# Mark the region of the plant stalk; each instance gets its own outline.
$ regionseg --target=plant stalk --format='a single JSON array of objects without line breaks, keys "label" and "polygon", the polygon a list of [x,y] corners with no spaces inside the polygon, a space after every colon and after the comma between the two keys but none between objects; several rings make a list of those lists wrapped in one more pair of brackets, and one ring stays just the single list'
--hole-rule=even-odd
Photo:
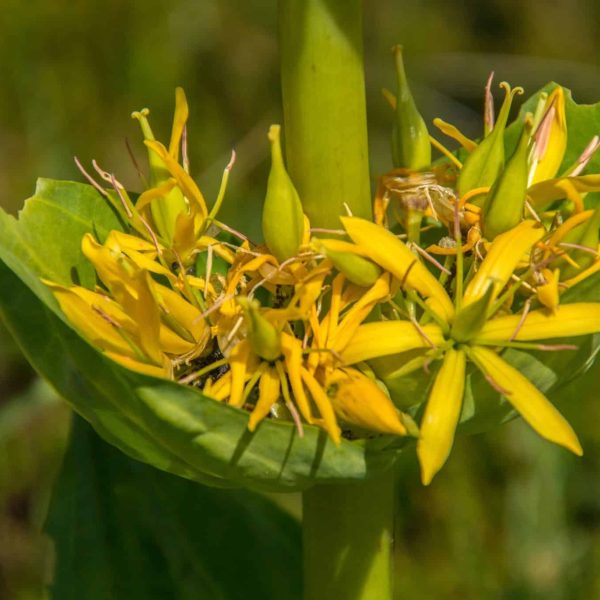
[{"label": "plant stalk", "polygon": [[340,229],[339,216],[348,214],[346,207],[356,216],[371,218],[371,203],[362,38],[362,0],[279,0],[281,70],[285,142],[288,170],[297,188],[305,211],[314,227]]},{"label": "plant stalk", "polygon": [[390,471],[373,479],[357,484],[327,485],[316,486],[303,494],[304,600],[392,600],[392,546],[394,503],[394,473]]},{"label": "plant stalk", "polygon": [[[339,217],[348,213],[365,218],[371,218],[371,204],[362,39],[362,0],[279,0],[281,70],[287,167],[313,227],[340,229]],[[394,497],[394,479],[392,470],[375,478],[361,483],[316,486],[303,494],[304,596],[307,600],[391,600],[391,562]]]}]

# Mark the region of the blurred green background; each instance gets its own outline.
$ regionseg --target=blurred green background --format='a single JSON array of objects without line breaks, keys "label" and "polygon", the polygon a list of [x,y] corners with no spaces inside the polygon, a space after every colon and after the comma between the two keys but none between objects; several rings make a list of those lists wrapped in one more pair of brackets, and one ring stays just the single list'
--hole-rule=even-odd
[{"label": "blurred green background", "polygon": [[[226,202],[226,218],[258,237],[258,213],[266,182],[267,126],[280,119],[275,1],[227,0],[82,0],[78,2],[63,0],[4,0],[0,17],[0,203],[14,212],[33,191],[36,176],[82,180],[72,160],[75,155],[87,166],[93,158],[133,190],[139,183],[125,144],[128,139],[138,160],[145,156],[131,111],[147,106],[157,135],[168,136],[175,85],[183,85],[190,101],[189,147],[193,173],[209,199],[214,198],[221,172],[233,147],[239,153]],[[580,460],[538,438],[518,420],[489,435],[460,438],[447,466],[428,489],[420,487],[414,455],[401,459],[396,558],[399,587],[408,598],[589,600],[600,597],[600,409],[597,397],[599,368],[563,392],[561,408],[579,433],[586,453]],[[489,70],[532,93],[551,79],[569,87],[580,104],[600,100],[600,3],[596,0],[370,0],[365,3],[365,41],[372,172],[375,177],[392,166],[388,152],[390,115],[379,91],[394,84],[390,47],[402,42],[414,92],[427,121],[437,115],[457,123],[472,137],[480,135],[483,86]],[[33,374],[5,332],[0,334],[0,598],[35,598],[52,573],[53,555],[51,542],[41,531],[51,481],[58,469],[69,426],[69,411]],[[277,499],[297,516],[297,497]]]}]

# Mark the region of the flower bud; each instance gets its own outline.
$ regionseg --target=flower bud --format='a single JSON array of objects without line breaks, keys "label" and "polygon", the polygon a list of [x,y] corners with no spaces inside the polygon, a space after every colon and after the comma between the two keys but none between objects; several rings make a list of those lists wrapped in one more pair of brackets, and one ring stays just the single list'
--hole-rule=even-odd
[{"label": "flower bud", "polygon": [[285,168],[282,155],[280,141],[280,125],[272,125],[268,135],[271,145],[271,168],[268,180],[266,198],[263,206],[262,221],[262,227],[264,239],[269,249],[279,262],[283,262],[296,254],[302,242],[304,227],[304,219],[302,207],[298,194]]},{"label": "flower bud", "polygon": [[468,156],[463,165],[458,180],[458,189],[460,196],[473,189],[481,187],[489,187],[493,185],[504,165],[504,133],[514,95],[523,93],[523,89],[519,87],[512,88],[504,81],[501,85],[506,91],[506,96],[493,129],[479,144],[475,150]]},{"label": "flower bud", "polygon": [[[166,182],[172,177],[167,165],[153,144],[149,144],[148,149],[148,154],[150,169],[150,189],[146,192],[153,195],[150,207],[153,222],[157,232],[168,245],[172,245],[178,215],[188,213],[188,207],[181,189],[177,186],[165,186]],[[179,155],[179,144],[188,114],[188,106],[183,88],[176,88],[176,104],[169,150],[170,155],[176,162]],[[139,121],[146,142],[155,142],[155,138],[147,118],[149,112],[147,108],[141,111],[132,113],[132,117]]]},{"label": "flower bud", "polygon": [[483,216],[482,223],[484,236],[491,241],[498,235],[517,225],[522,220],[528,180],[528,157],[530,133],[530,124],[528,120],[525,125],[517,147],[487,196],[483,208]]},{"label": "flower bud", "polygon": [[326,255],[331,261],[337,270],[341,273],[351,282],[362,287],[371,287],[379,277],[381,273],[380,267],[368,259],[361,256],[353,252],[344,251],[344,246],[352,247],[352,245],[342,241],[334,240],[313,240],[313,244],[318,251]]},{"label": "flower bud", "polygon": [[237,301],[244,312],[248,329],[248,339],[255,353],[266,361],[275,361],[281,354],[281,335],[275,326],[271,323],[261,314],[259,303],[255,300],[251,300],[245,297],[238,297]]},{"label": "flower bud", "polygon": [[392,154],[394,167],[415,170],[423,169],[431,164],[431,145],[427,128],[424,120],[417,108],[409,87],[404,67],[402,55],[402,47],[398,45],[394,49],[398,86],[392,137]]}]

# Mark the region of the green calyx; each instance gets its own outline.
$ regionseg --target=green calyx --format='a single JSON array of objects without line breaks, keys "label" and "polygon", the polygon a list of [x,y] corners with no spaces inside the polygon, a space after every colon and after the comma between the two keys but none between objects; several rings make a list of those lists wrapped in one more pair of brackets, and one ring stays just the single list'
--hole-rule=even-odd
[{"label": "green calyx", "polygon": [[498,235],[514,227],[521,221],[525,203],[528,178],[528,157],[531,121],[527,120],[516,149],[486,197],[483,209],[483,232],[485,237],[491,241]]},{"label": "green calyx", "polygon": [[[163,197],[158,197],[151,203],[150,208],[152,219],[158,233],[167,245],[171,245],[174,237],[177,219],[179,215],[188,213],[188,206],[180,187],[174,186]],[[171,175],[163,160],[152,148],[148,148],[148,158],[150,170],[149,184],[151,188],[157,188],[169,180]],[[132,118],[138,120],[145,141],[155,141],[155,137],[148,120],[149,110],[144,109],[132,113]],[[187,118],[187,105],[182,88],[176,88],[176,114],[173,127],[175,131],[178,115],[184,122]],[[172,139],[170,151],[177,156],[178,150]]]},{"label": "green calyx", "polygon": [[281,335],[277,328],[264,317],[260,312],[260,304],[255,300],[251,300],[245,297],[240,297],[236,299],[239,305],[242,307],[248,328],[248,338],[255,353],[266,361],[273,361],[280,357],[281,353]]},{"label": "green calyx", "polygon": [[452,339],[458,342],[467,342],[478,334],[488,318],[488,312],[490,303],[493,293],[494,285],[489,285],[484,295],[478,300],[469,304],[458,311],[454,320],[450,334]]},{"label": "green calyx", "polygon": [[404,168],[412,170],[421,170],[431,165],[431,145],[426,124],[418,110],[408,84],[404,67],[401,46],[397,45],[394,50],[398,85],[392,139],[392,153],[394,166],[398,168]]},{"label": "green calyx", "polygon": [[302,207],[298,194],[285,168],[282,155],[280,139],[280,125],[272,125],[268,135],[271,145],[271,166],[262,216],[262,227],[264,239],[269,249],[280,263],[296,255],[301,245],[304,227],[304,219]]},{"label": "green calyx", "polygon": [[325,246],[317,240],[313,240],[312,244],[318,251],[326,255],[331,261],[336,269],[346,277],[351,282],[362,287],[368,287],[372,286],[381,274],[381,268],[377,265],[368,259],[353,253],[335,250]]},{"label": "green calyx", "polygon": [[504,149],[504,134],[513,98],[517,94],[523,94],[523,89],[519,87],[512,88],[504,81],[501,85],[505,90],[506,95],[497,120],[493,129],[480,143],[467,158],[462,167],[458,180],[458,191],[461,197],[467,192],[476,188],[492,186],[497,179],[504,165],[505,156]]}]

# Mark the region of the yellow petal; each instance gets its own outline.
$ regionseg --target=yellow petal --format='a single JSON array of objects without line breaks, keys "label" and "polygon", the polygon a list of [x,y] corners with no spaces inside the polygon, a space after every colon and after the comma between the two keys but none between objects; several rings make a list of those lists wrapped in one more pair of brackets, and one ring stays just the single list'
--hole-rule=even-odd
[{"label": "yellow petal", "polygon": [[377,357],[400,353],[411,350],[425,348],[431,348],[430,342],[437,346],[443,343],[444,339],[441,329],[435,323],[422,326],[422,333],[409,321],[386,321],[384,322],[375,322],[364,324],[357,328],[354,334],[341,354],[344,364],[352,364]]},{"label": "yellow petal", "polygon": [[246,375],[248,369],[250,356],[250,344],[246,341],[240,341],[231,351],[229,358],[231,377],[231,390],[229,399],[229,403],[234,406],[239,407],[243,405],[243,394]]},{"label": "yellow petal", "polygon": [[553,271],[549,269],[543,269],[541,273],[546,282],[536,287],[537,296],[541,304],[552,311],[555,311],[559,304],[559,291],[560,271],[558,268]]},{"label": "yellow petal", "polygon": [[[130,280],[130,284],[135,290],[135,294],[120,293],[121,299],[120,303],[126,313],[135,321],[139,328],[140,344],[147,355],[153,362],[160,364],[163,359],[163,353],[159,341],[160,325],[160,316],[157,304],[151,288],[152,282],[149,273],[143,271],[134,275]],[[113,286],[116,296],[119,291],[120,283]]]},{"label": "yellow petal", "polygon": [[468,138],[453,125],[444,121],[439,118],[435,118],[432,123],[445,134],[458,142],[466,151],[471,152],[477,147],[477,143]]},{"label": "yellow petal", "polygon": [[344,349],[355,332],[364,319],[369,315],[376,303],[388,296],[389,292],[389,275],[383,274],[368,291],[359,297],[359,298],[347,312],[328,340],[327,345],[334,348],[338,352]]},{"label": "yellow petal", "polygon": [[300,340],[286,333],[282,333],[281,338],[282,351],[285,359],[286,369],[295,401],[304,419],[309,423],[313,423],[314,419],[312,413],[304,388],[301,375],[302,361],[302,348]]},{"label": "yellow petal", "polygon": [[145,144],[163,160],[170,173],[175,179],[179,187],[189,202],[192,214],[199,215],[200,220],[204,220],[208,214],[205,199],[196,184],[190,176],[169,153],[163,145],[155,141],[146,140]]},{"label": "yellow petal", "polygon": [[355,217],[341,217],[344,227],[354,242],[360,247],[360,251],[389,272],[410,288],[414,289],[424,296],[432,301],[431,308],[441,317],[447,321],[452,319],[454,312],[454,306],[444,288],[428,269],[417,258],[404,243],[384,228],[366,220]]},{"label": "yellow petal", "polygon": [[[43,282],[51,289],[68,321],[86,338],[97,348],[125,355],[133,356],[134,352],[132,348],[119,333],[118,329],[122,326],[121,315],[129,321],[129,328],[132,328],[132,322],[113,302],[98,294],[78,287],[68,288],[47,281]],[[104,318],[101,313],[105,313],[108,318]]]},{"label": "yellow petal", "polygon": [[417,452],[421,466],[421,475],[423,484],[428,485],[447,460],[453,444],[456,427],[460,416],[464,390],[466,360],[465,353],[461,350],[450,349],[446,352],[441,368],[437,375],[428,399],[420,428],[420,434],[417,446]]},{"label": "yellow petal", "polygon": [[543,155],[538,162],[533,178],[532,183],[537,183],[555,176],[563,161],[567,143],[567,128],[565,110],[565,100],[563,88],[558,85],[553,91],[547,99],[545,111],[553,107],[553,118],[550,127],[549,136],[546,149]]},{"label": "yellow petal", "polygon": [[200,341],[204,335],[206,327],[204,320],[200,318],[201,312],[193,305],[176,292],[153,281],[153,290],[159,303],[163,307],[166,314],[169,318],[168,322],[175,321],[187,332],[191,339],[188,341]]},{"label": "yellow petal", "polygon": [[176,184],[175,179],[171,178],[154,187],[147,190],[142,193],[137,200],[135,206],[138,211],[141,211],[145,208],[150,205],[156,200],[163,201],[163,203]]},{"label": "yellow petal", "polygon": [[280,381],[275,367],[270,367],[265,370],[260,379],[259,386],[259,398],[249,418],[248,427],[249,431],[254,431],[258,423],[268,415],[271,408],[279,397],[280,389]]},{"label": "yellow petal", "polygon": [[176,104],[169,147],[169,153],[176,162],[178,160],[180,143],[183,131],[189,115],[188,103],[183,88],[177,86],[176,91]]},{"label": "yellow petal", "polygon": [[572,177],[562,177],[541,181],[535,184],[529,188],[527,193],[533,207],[537,210],[544,210],[553,202],[567,197],[567,193],[565,190],[565,184],[567,184],[577,193],[581,194],[596,191],[600,191],[600,174],[587,175]]},{"label": "yellow petal", "polygon": [[148,255],[152,258],[156,258],[157,251],[154,244],[137,236],[128,234],[117,230],[112,230],[107,239],[107,244],[109,239],[115,243],[125,251],[131,250]]},{"label": "yellow petal", "polygon": [[328,393],[335,411],[341,419],[347,422],[372,431],[396,435],[406,435],[406,430],[400,418],[399,412],[390,399],[377,384],[376,382],[359,371],[354,369],[338,369],[327,379]]},{"label": "yellow petal", "polygon": [[170,370],[167,364],[161,366],[157,366],[142,362],[131,357],[112,352],[105,352],[106,356],[125,367],[136,372],[156,377],[171,378]]},{"label": "yellow petal", "polygon": [[311,373],[303,367],[300,371],[302,379],[309,391],[318,409],[321,416],[319,420],[315,419],[314,422],[320,424],[326,431],[337,446],[341,441],[341,431],[338,425],[332,405],[331,401],[321,386]]},{"label": "yellow petal", "polygon": [[491,379],[497,387],[501,389],[504,396],[539,435],[550,441],[563,446],[577,455],[582,455],[583,451],[575,433],[569,424],[548,399],[527,379],[516,369],[510,365],[494,352],[482,347],[473,347],[469,352],[469,356],[481,371]]},{"label": "yellow petal", "polygon": [[546,231],[534,221],[526,220],[508,231],[497,236],[491,245],[485,258],[464,292],[463,301],[463,307],[480,299],[485,295],[490,285],[494,285],[494,291],[491,298],[492,302],[508,281],[519,263],[534,244],[542,238]]},{"label": "yellow petal", "polygon": [[557,306],[554,313],[544,309],[531,311],[526,316],[524,322],[520,325],[522,316],[517,314],[499,317],[488,321],[477,336],[472,341],[476,344],[500,344],[511,339],[518,341],[531,341],[591,334],[592,333],[600,332],[600,303],[571,303]]}]

